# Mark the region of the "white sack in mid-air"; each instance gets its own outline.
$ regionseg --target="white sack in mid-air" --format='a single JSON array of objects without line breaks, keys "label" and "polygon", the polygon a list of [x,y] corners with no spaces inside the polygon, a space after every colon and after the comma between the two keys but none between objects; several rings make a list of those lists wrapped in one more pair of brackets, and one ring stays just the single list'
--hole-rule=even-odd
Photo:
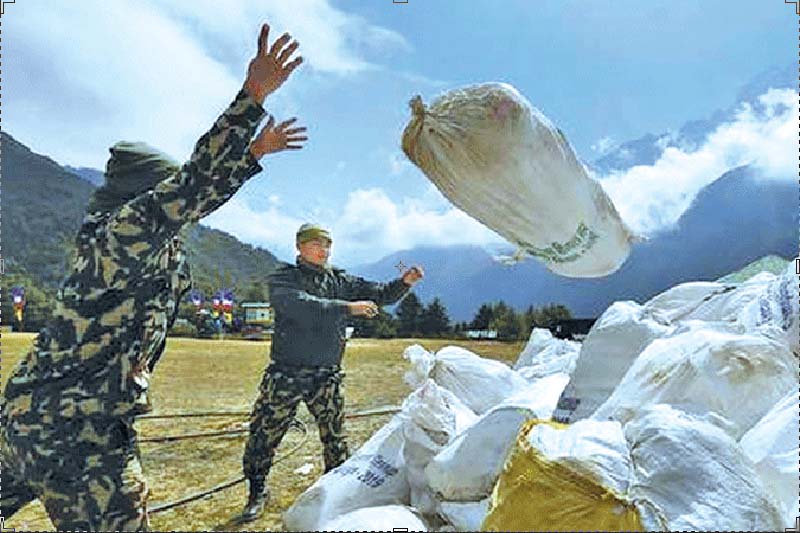
[{"label": "white sack in mid-air", "polygon": [[504,83],[484,83],[450,91],[441,96],[427,109],[418,96],[411,100],[413,115],[403,134],[402,150],[454,205],[519,247],[519,253],[538,257],[552,272],[569,277],[601,277],[615,272],[627,258],[631,244],[638,239],[621,219],[613,204],[599,183],[590,178],[561,131],[512,86]]}]

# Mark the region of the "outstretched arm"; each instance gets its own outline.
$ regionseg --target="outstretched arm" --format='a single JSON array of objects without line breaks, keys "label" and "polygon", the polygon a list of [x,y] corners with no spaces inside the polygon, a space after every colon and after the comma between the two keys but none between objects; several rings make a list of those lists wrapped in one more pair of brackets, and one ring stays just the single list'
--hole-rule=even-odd
[{"label": "outstretched arm", "polygon": [[209,131],[200,138],[190,159],[177,174],[159,183],[155,188],[132,199],[113,215],[109,223],[110,235],[118,240],[121,247],[129,250],[140,260],[157,253],[165,242],[185,225],[195,222],[215,210],[231,197],[245,181],[262,170],[257,160],[264,155],[282,150],[300,148],[297,143],[307,138],[294,136],[305,128],[285,129],[293,120],[275,127],[273,118],[251,144],[251,139],[265,112],[261,105],[265,97],[279,87],[303,59],[299,57],[288,63],[291,54],[297,47],[297,42],[283,49],[289,38],[287,34],[282,37],[267,51],[268,26],[264,25],[259,39],[258,53],[249,66],[247,80],[233,102],[214,124]]},{"label": "outstretched arm", "polygon": [[362,278],[357,276],[347,275],[345,279],[347,287],[347,295],[349,300],[366,300],[374,302],[380,306],[390,305],[401,299],[410,289],[410,285],[405,283],[399,278],[387,283],[371,282]]},{"label": "outstretched arm", "polygon": [[388,283],[371,282],[357,276],[345,275],[345,282],[348,299],[355,300],[366,300],[374,302],[379,306],[390,305],[395,303],[401,299],[423,276],[423,271],[421,267],[415,266],[404,272],[401,277]]}]

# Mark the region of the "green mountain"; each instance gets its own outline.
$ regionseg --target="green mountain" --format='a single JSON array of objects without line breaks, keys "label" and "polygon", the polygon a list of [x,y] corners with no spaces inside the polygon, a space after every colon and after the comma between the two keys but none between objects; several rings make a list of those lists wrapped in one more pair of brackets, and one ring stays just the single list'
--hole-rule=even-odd
[{"label": "green mountain", "polygon": [[728,283],[741,283],[758,274],[765,271],[778,275],[782,274],[786,269],[788,265],[792,262],[781,257],[773,255],[769,255],[761,258],[751,263],[739,270],[726,275],[718,279],[717,282]]},{"label": "green mountain", "polygon": [[[1,250],[5,268],[2,297],[2,316],[6,324],[11,310],[8,288],[17,284],[26,286],[30,313],[26,313],[26,329],[36,329],[32,324],[39,324],[46,312],[48,298],[53,296],[64,276],[75,237],[90,197],[96,185],[83,176],[69,171],[48,157],[35,153],[6,133],[0,131],[0,200],[2,204],[2,225],[0,229]],[[267,277],[279,262],[269,251],[243,243],[227,233],[198,224],[186,229],[184,237],[195,286],[207,294],[224,287],[233,287],[237,301],[245,297],[265,297],[264,286]]]}]

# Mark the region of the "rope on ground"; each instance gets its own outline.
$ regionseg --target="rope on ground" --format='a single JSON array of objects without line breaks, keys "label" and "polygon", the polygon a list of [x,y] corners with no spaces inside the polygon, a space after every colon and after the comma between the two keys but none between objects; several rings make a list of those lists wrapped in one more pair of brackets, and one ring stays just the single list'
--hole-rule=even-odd
[{"label": "rope on ground", "polygon": [[[190,495],[175,501],[160,504],[148,509],[148,514],[154,514],[178,507],[206,497],[236,485],[245,481],[246,477],[242,476],[237,478],[215,486],[207,490]],[[298,451],[307,443],[308,437],[308,430],[306,425],[302,422],[298,420],[293,420],[291,428],[302,430],[303,434],[301,442],[285,453],[278,456],[273,462],[273,464],[278,463],[286,459]]]},{"label": "rope on ground", "polygon": [[[204,498],[246,481],[246,477],[242,476],[208,489],[171,502],[167,502],[148,508],[148,514],[157,514]],[[150,438],[137,439],[138,442],[160,442],[204,437],[219,436],[227,434],[244,433],[246,429],[231,430]],[[249,412],[201,412],[199,413],[188,413],[140,416],[136,419],[154,419],[214,416],[234,416],[249,415]],[[289,429],[297,429],[303,432],[302,441],[287,452],[276,457],[273,464],[283,461],[301,449],[308,442],[308,429],[306,424],[302,421],[294,419]],[[345,418],[359,418],[399,412],[401,408],[394,406],[384,406],[358,411],[345,415]],[[49,518],[31,520],[27,523],[34,523],[43,522]]]},{"label": "rope on ground", "polygon": [[223,430],[206,432],[190,433],[174,435],[170,435],[161,437],[146,437],[137,439],[137,442],[142,443],[156,443],[171,442],[199,438],[206,438],[230,435],[234,435],[246,433],[248,430],[246,427],[241,429]]},{"label": "rope on ground", "polygon": [[[247,479],[243,476],[233,480],[220,484],[205,491],[193,494],[176,501],[164,503],[153,507],[147,511],[150,514],[154,514],[168,510],[198,500],[236,485],[245,481]],[[302,441],[286,453],[279,456],[272,462],[274,464],[286,459],[302,448],[308,442],[308,429],[305,423],[299,420],[293,419],[291,428],[300,429],[303,433]],[[344,416],[351,418],[365,417],[398,412],[400,409],[396,407],[379,407],[360,411]]]},{"label": "rope on ground", "polygon": [[[238,428],[240,429],[222,430],[203,432],[189,433],[156,437],[143,437],[136,440],[141,443],[155,443],[172,442],[200,438],[208,438],[240,434],[248,432],[248,428]],[[379,407],[345,414],[345,418],[349,419],[360,418],[385,414],[392,414],[400,411],[399,407]],[[179,418],[184,417],[202,416],[202,413],[188,413],[176,415],[157,415],[162,418],[171,417]],[[217,416],[215,413],[210,416]]]},{"label": "rope on ground", "polygon": [[[203,411],[201,412],[179,413],[151,414],[137,416],[135,420],[151,420],[162,419],[185,418],[208,417],[250,416],[251,411]],[[346,417],[355,418],[359,416],[372,416],[368,414],[359,415],[359,413],[371,413],[378,410],[394,409],[399,411],[399,407],[386,405],[355,412],[350,415],[345,415]]]},{"label": "rope on ground", "polygon": [[165,419],[184,418],[207,417],[250,416],[250,411],[210,411],[208,412],[176,413],[161,414],[141,415],[136,417],[136,420],[146,420]]}]

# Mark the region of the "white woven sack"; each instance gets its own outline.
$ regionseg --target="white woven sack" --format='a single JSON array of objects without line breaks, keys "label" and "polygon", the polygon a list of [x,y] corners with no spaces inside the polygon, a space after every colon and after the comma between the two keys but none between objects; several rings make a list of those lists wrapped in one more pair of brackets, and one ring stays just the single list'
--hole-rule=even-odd
[{"label": "white woven sack", "polygon": [[413,114],[403,134],[402,147],[406,154],[453,204],[518,247],[518,256],[529,255],[536,257],[555,273],[572,277],[601,277],[616,271],[627,258],[632,243],[638,240],[624,222],[600,184],[589,176],[562,132],[511,85],[504,83],[484,83],[448,91],[426,108],[418,95],[410,102]]}]

